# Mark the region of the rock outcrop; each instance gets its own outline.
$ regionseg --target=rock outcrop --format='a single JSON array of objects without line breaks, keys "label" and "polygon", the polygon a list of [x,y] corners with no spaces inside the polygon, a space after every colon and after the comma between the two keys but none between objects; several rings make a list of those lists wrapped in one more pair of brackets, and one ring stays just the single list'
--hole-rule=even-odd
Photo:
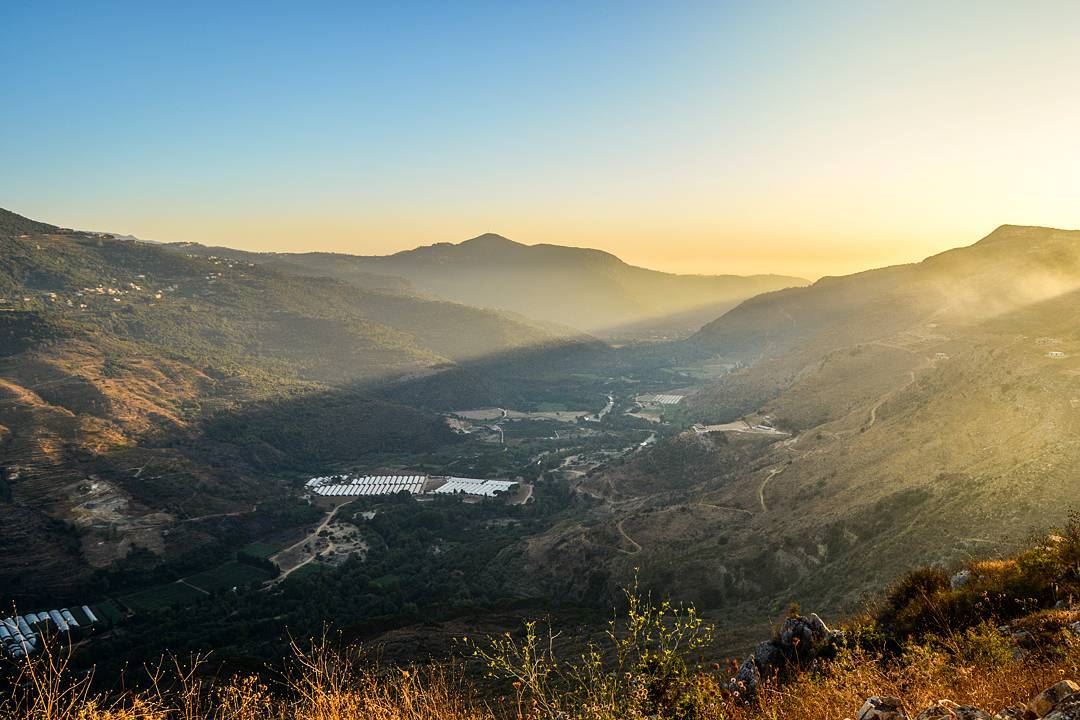
[{"label": "rock outcrop", "polygon": [[831,657],[842,634],[830,630],[817,614],[812,613],[808,616],[795,615],[787,618],[774,639],[760,643],[744,661],[731,682],[731,689],[744,697],[754,696],[762,679],[782,674],[794,669],[807,667],[821,657]]},{"label": "rock outcrop", "polygon": [[[1080,692],[1080,685],[1070,680],[1063,680],[1048,688],[1033,699],[1028,705],[1028,711],[1038,718],[1043,718],[1054,712],[1068,699]],[[1075,701],[1080,701],[1080,697],[1076,697]]]},{"label": "rock outcrop", "polygon": [[856,720],[906,720],[901,699],[889,696],[872,696],[866,700],[856,716]]},{"label": "rock outcrop", "polygon": [[[1063,680],[1046,689],[1024,706],[1012,706],[1001,710],[993,715],[977,707],[961,705],[946,699],[940,700],[915,715],[913,720],[1080,720],[1080,685],[1071,680]],[[856,714],[855,720],[907,720],[902,701],[896,697],[875,695],[868,698]]]},{"label": "rock outcrop", "polygon": [[994,720],[987,712],[973,706],[961,705],[949,700],[939,700],[938,702],[922,711],[916,716],[914,720]]}]

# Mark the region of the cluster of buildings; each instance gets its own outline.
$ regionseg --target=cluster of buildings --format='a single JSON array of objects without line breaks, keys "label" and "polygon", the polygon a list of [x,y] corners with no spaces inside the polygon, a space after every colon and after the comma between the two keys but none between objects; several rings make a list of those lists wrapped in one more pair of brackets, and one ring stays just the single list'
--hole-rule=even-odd
[{"label": "cluster of buildings", "polygon": [[69,634],[81,628],[86,628],[99,622],[98,618],[90,608],[86,605],[72,610],[67,608],[51,610],[0,619],[0,648],[11,657],[18,659],[31,654],[41,646],[41,636],[51,633]]},{"label": "cluster of buildings", "polygon": [[353,477],[347,476],[314,477],[306,483],[306,487],[317,496],[367,496],[395,494],[399,492],[407,492],[414,495],[423,493],[428,477],[423,475],[394,476],[381,475]]},{"label": "cluster of buildings", "polygon": [[513,490],[518,483],[514,481],[467,478],[446,476],[410,475],[383,475],[361,476],[335,475],[312,478],[304,485],[313,495],[324,497],[377,496],[407,492],[413,495],[432,494],[438,495],[461,494],[479,497],[491,497]]},{"label": "cluster of buildings", "polygon": [[488,497],[492,497],[511,490],[517,486],[517,482],[505,480],[488,480],[453,477],[447,477],[445,482],[432,490],[433,494],[461,494]]},{"label": "cluster of buildings", "polygon": [[[115,303],[123,303],[126,297],[134,293],[148,295],[154,300],[162,300],[165,292],[175,292],[179,286],[172,285],[159,290],[144,290],[144,286],[136,282],[121,282],[113,280],[115,286],[103,284],[84,287],[74,292],[71,297],[66,297],[61,293],[53,291],[42,291],[30,296],[24,296],[14,299],[0,298],[0,306],[5,306],[20,302],[24,304],[39,302],[44,303],[61,304],[82,310],[87,309],[92,298],[103,301],[111,299]],[[136,277],[141,282],[145,281],[146,276],[141,274]]]},{"label": "cluster of buildings", "polygon": [[685,395],[675,394],[652,394],[638,396],[635,400],[645,405],[658,405],[662,406],[677,405],[684,399]]}]

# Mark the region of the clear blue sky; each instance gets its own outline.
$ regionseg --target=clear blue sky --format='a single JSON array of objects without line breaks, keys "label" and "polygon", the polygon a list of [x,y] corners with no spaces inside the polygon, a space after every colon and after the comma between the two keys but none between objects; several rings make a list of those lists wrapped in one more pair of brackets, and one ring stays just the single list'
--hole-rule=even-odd
[{"label": "clear blue sky", "polygon": [[525,241],[600,246],[642,264],[684,271],[784,271],[812,275],[918,257],[946,246],[967,243],[1003,222],[1080,225],[1074,180],[1080,154],[1077,138],[1080,4],[1072,3],[835,3],[316,3],[0,2],[0,206],[58,224],[131,232],[152,239],[201,241],[260,249],[325,249],[375,253],[494,231]]}]

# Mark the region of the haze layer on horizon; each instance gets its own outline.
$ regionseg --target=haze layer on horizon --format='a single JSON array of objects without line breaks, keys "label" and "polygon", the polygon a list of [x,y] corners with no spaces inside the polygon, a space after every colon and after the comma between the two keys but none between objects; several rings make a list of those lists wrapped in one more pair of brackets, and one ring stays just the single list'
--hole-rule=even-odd
[{"label": "haze layer on horizon", "polygon": [[110,3],[107,8],[75,2],[9,4],[0,11],[0,61],[5,112],[0,113],[0,206],[56,224],[259,250],[380,254],[494,231],[528,244],[544,242],[602,248],[634,264],[678,272],[836,274],[912,260],[979,238],[1003,223],[1080,227],[1077,190],[1080,47],[1075,42],[1080,4],[986,2],[945,3],[548,3],[363,5]]}]

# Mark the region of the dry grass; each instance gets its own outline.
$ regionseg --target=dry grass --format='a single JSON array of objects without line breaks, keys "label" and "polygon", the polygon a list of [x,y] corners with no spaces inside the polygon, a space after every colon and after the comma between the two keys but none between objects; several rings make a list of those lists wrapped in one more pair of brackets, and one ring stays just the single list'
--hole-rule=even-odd
[{"label": "dry grass", "polygon": [[203,659],[196,657],[185,663],[170,658],[151,670],[152,681],[149,689],[107,697],[90,692],[90,678],[71,676],[67,655],[47,651],[23,664],[12,695],[6,703],[0,702],[0,720],[495,720],[490,710],[473,696],[454,666],[430,666],[412,670],[396,669],[378,673],[361,665],[356,654],[335,651],[324,641],[307,650],[294,646],[295,660],[286,676],[272,686],[253,676],[241,676],[218,683],[202,675]]},{"label": "dry grass", "polygon": [[[86,680],[71,677],[63,656],[45,654],[26,666],[21,689],[0,712],[0,720],[503,720],[584,720],[645,718],[624,706],[621,699],[553,710],[511,702],[499,705],[501,713],[476,697],[453,666],[432,666],[407,670],[396,669],[376,673],[359,665],[357,659],[320,644],[310,650],[299,651],[290,672],[272,687],[253,677],[240,677],[219,684],[200,677],[198,658],[192,663],[167,662],[156,669],[151,689],[110,698],[93,695]],[[853,716],[868,695],[883,694],[901,697],[910,715],[944,697],[993,712],[1025,702],[1059,679],[1080,677],[1080,646],[1066,642],[1052,658],[995,660],[961,663],[962,647],[951,650],[917,646],[892,663],[860,651],[849,652],[816,672],[807,672],[785,685],[766,685],[751,705],[742,704],[722,689],[725,678],[717,672],[698,672],[687,675],[685,696],[693,701],[647,717],[707,720],[776,720],[782,718],[833,720]]]},{"label": "dry grass", "polygon": [[1016,571],[1019,568],[1017,560],[1011,559],[993,559],[977,561],[970,563],[969,568],[974,575],[1004,574]]},{"label": "dry grass", "polygon": [[806,675],[782,687],[771,687],[764,690],[752,706],[743,708],[729,707],[726,717],[741,720],[771,720],[777,718],[799,718],[803,720],[836,720],[847,717],[853,717],[866,698],[872,695],[891,695],[901,699],[910,717],[942,698],[975,706],[994,713],[1010,706],[1024,704],[1044,689],[1062,679],[1080,677],[1080,653],[1073,650],[1057,660],[1032,661],[1018,660],[995,665],[960,665],[947,653],[922,650],[909,655],[900,663],[884,667],[874,658],[858,653],[844,657],[823,673]]}]

